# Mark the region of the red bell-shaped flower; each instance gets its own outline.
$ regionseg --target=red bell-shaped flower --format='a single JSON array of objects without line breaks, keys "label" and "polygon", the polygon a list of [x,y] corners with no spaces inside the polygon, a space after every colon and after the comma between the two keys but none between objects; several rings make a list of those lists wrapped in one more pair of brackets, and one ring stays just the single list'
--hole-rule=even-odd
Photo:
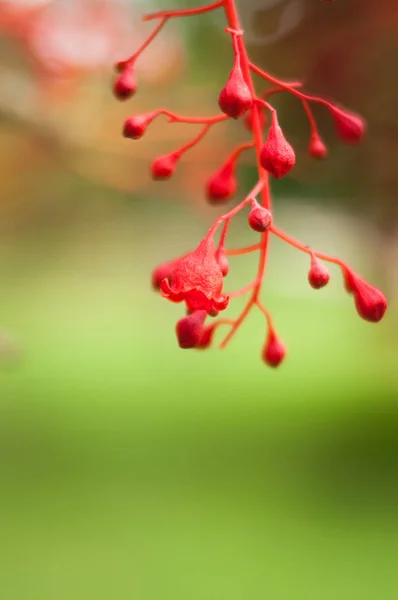
[{"label": "red bell-shaped flower", "polygon": [[223,274],[216,257],[216,252],[213,236],[206,236],[192,253],[177,262],[167,279],[163,280],[160,287],[163,296],[174,302],[180,302],[185,301],[188,309],[192,311],[205,310],[208,314],[214,311],[221,311],[227,307],[229,298],[222,295],[223,279]]}]

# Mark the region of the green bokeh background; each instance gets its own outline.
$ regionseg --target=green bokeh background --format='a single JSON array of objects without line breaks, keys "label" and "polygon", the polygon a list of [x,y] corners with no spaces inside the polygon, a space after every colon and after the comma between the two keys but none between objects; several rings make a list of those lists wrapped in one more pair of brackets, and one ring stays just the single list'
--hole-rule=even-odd
[{"label": "green bokeh background", "polygon": [[[69,239],[74,250],[66,256],[64,244],[48,242],[22,244],[2,272],[3,289],[2,318],[22,346],[18,363],[5,365],[1,373],[0,466],[1,471],[2,595],[6,600],[133,597],[142,600],[191,598],[238,599],[250,597],[348,599],[394,598],[396,589],[397,524],[397,479],[398,383],[395,344],[386,325],[369,332],[369,325],[354,318],[351,302],[328,306],[318,296],[296,302],[270,295],[268,301],[289,340],[290,355],[282,371],[267,371],[257,356],[259,322],[254,316],[225,353],[183,353],[174,347],[170,306],[142,286],[150,267],[150,248],[121,222],[105,230],[91,225]],[[41,249],[32,257],[31,246]]]}]

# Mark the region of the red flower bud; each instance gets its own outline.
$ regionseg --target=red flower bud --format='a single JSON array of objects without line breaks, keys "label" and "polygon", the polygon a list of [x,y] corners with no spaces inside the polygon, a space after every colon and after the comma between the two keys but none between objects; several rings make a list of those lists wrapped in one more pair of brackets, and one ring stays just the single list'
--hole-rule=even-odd
[{"label": "red flower bud", "polygon": [[223,247],[219,247],[216,252],[215,256],[221,271],[223,277],[227,277],[229,270],[229,265],[225,251]]},{"label": "red flower bud", "polygon": [[151,166],[151,174],[154,180],[164,179],[169,179],[174,173],[180,156],[175,153],[171,153],[171,154],[158,157],[154,160]]},{"label": "red flower bud", "polygon": [[196,347],[198,349],[206,349],[210,347],[212,343],[214,335],[217,325],[217,323],[213,323],[213,324],[206,327],[202,330],[202,334],[199,342]]},{"label": "red flower bud", "polygon": [[292,147],[285,137],[278,123],[276,112],[272,112],[272,120],[267,139],[261,150],[260,158],[260,162],[263,168],[276,178],[280,178],[286,175],[295,164],[295,154]]},{"label": "red flower bud", "polygon": [[223,113],[232,118],[237,119],[249,110],[252,105],[252,94],[247,84],[244,79],[241,69],[239,60],[237,57],[227,82],[223,89],[221,91],[219,97],[219,106]]},{"label": "red flower bud", "polygon": [[362,141],[366,131],[366,123],[362,117],[357,114],[332,106],[329,109],[334,121],[337,136],[345,143],[350,144],[356,144]]},{"label": "red flower bud", "polygon": [[180,348],[187,349],[194,348],[200,343],[203,332],[203,328],[207,313],[205,310],[197,310],[178,321],[176,325],[176,334]]},{"label": "red flower bud", "polygon": [[308,280],[312,288],[319,289],[327,285],[330,279],[330,274],[326,267],[319,261],[317,257],[313,254],[311,258],[311,265],[310,269],[308,273]]},{"label": "red flower bud", "polygon": [[122,100],[126,100],[132,97],[136,91],[137,86],[134,71],[131,66],[126,66],[116,78],[113,88],[113,92],[117,99]]},{"label": "red flower bud", "polygon": [[311,136],[310,141],[308,147],[308,153],[312,158],[320,160],[324,159],[327,155],[327,148],[317,132],[313,132]]},{"label": "red flower bud", "polygon": [[271,212],[267,209],[259,205],[258,201],[254,201],[252,204],[251,209],[248,216],[248,221],[249,225],[254,231],[262,233],[267,230],[270,226],[272,221],[272,217]]},{"label": "red flower bud", "polygon": [[346,288],[349,291],[353,293],[356,310],[362,318],[370,322],[379,322],[383,317],[387,308],[387,299],[381,291],[367,282],[351,270],[346,269],[344,272]]},{"label": "red flower bud", "polygon": [[286,349],[284,345],[273,330],[271,329],[268,334],[267,340],[265,345],[263,349],[262,356],[263,361],[270,367],[277,367],[281,364],[284,359],[286,355]]},{"label": "red flower bud", "polygon": [[206,192],[207,198],[210,203],[216,203],[221,201],[225,201],[232,197],[235,193],[237,188],[237,182],[235,176],[235,166],[233,162],[228,162],[219,169],[208,181],[206,185]]},{"label": "red flower bud", "polygon": [[123,131],[123,137],[136,140],[141,138],[144,134],[147,128],[154,118],[153,113],[148,115],[139,115],[133,116],[127,119],[124,124]]}]

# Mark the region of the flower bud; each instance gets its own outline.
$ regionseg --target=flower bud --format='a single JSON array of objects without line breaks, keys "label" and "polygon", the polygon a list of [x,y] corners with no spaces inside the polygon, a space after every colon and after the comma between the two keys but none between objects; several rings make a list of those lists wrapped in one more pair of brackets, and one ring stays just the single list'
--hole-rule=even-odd
[{"label": "flower bud", "polygon": [[216,259],[222,273],[223,277],[227,277],[229,270],[229,264],[225,252],[224,248],[220,246],[216,252]]},{"label": "flower bud", "polygon": [[151,174],[153,179],[157,180],[164,179],[168,179],[174,174],[176,167],[178,161],[180,157],[177,153],[171,153],[171,154],[158,157],[154,160],[151,166]]},{"label": "flower bud", "polygon": [[215,331],[217,327],[217,323],[214,323],[204,328],[201,335],[200,340],[196,347],[198,349],[206,349],[210,347],[212,343]]},{"label": "flower bud", "polygon": [[203,328],[207,313],[205,310],[196,310],[187,316],[179,320],[176,325],[176,333],[179,346],[184,349],[188,349],[196,347],[200,343],[203,332]]},{"label": "flower bud", "polygon": [[219,97],[219,106],[222,112],[231,118],[238,119],[252,107],[252,94],[247,84],[244,79],[241,69],[239,60],[235,58],[235,62],[227,82],[223,89],[221,91]]},{"label": "flower bud", "polygon": [[344,273],[346,288],[353,293],[356,310],[358,314],[365,320],[372,322],[379,322],[383,317],[387,308],[387,299],[381,291],[367,282],[351,270],[346,269]]},{"label": "flower bud", "polygon": [[317,257],[313,253],[311,260],[311,265],[310,269],[308,273],[308,280],[312,288],[319,289],[327,285],[330,279],[330,274],[326,267],[319,261]]},{"label": "flower bud", "polygon": [[120,73],[116,78],[115,83],[114,81],[113,91],[116,98],[122,101],[126,100],[130,98],[135,94],[137,86],[134,71],[131,66],[126,66]]},{"label": "flower bud", "polygon": [[310,139],[308,147],[308,153],[311,157],[315,159],[320,160],[324,159],[327,155],[327,148],[317,132],[313,132]]},{"label": "flower bud", "polygon": [[267,230],[270,226],[272,221],[272,217],[271,212],[267,209],[263,207],[255,200],[252,204],[251,209],[248,216],[248,221],[249,225],[254,231],[262,233]]},{"label": "flower bud", "polygon": [[286,175],[295,164],[295,154],[292,147],[285,137],[278,123],[276,112],[272,113],[272,120],[267,139],[261,150],[260,159],[261,166],[276,178],[280,178]]},{"label": "flower bud", "polygon": [[362,117],[357,114],[332,106],[328,108],[334,121],[337,136],[339,137],[341,141],[347,144],[357,144],[362,141],[366,131],[366,123]]},{"label": "flower bud", "polygon": [[228,162],[217,171],[208,181],[206,185],[206,193],[208,201],[215,204],[221,201],[225,201],[232,197],[235,193],[237,188],[237,182],[235,176],[235,166],[233,162]]},{"label": "flower bud", "polygon": [[123,129],[123,137],[136,140],[141,138],[144,134],[147,128],[154,118],[153,114],[148,115],[139,115],[133,116],[127,119],[124,124]]},{"label": "flower bud", "polygon": [[263,349],[262,356],[263,361],[269,366],[275,368],[279,366],[285,358],[286,354],[286,349],[284,345],[273,330],[270,330],[267,339],[266,343]]}]

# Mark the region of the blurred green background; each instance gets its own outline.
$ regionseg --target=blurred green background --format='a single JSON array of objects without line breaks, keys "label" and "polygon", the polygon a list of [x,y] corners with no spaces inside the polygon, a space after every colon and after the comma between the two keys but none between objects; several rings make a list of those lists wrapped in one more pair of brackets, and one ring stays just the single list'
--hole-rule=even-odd
[{"label": "blurred green background", "polygon": [[[119,139],[124,117],[162,105],[184,113],[213,114],[219,85],[229,71],[231,56],[217,16],[171,24],[140,69],[141,90],[129,106],[116,104],[109,90],[111,65],[120,54],[134,48],[145,35],[138,17],[156,7],[149,2],[61,2],[3,3],[0,22],[0,285],[0,597],[5,600],[50,600],[132,598],[139,600],[237,600],[268,597],[274,600],[392,600],[398,595],[398,407],[396,187],[397,86],[385,65],[395,63],[398,15],[389,2],[338,1],[332,4],[303,0],[296,15],[288,2],[239,2],[255,58],[285,78],[304,77],[310,89],[332,96],[363,112],[369,122],[369,135],[363,147],[346,149],[337,144],[325,115],[318,115],[331,153],[329,161],[315,165],[304,156],[308,133],[302,113],[291,99],[277,99],[284,123],[301,154],[290,179],[274,186],[275,214],[281,227],[314,246],[339,255],[389,294],[390,312],[378,326],[360,321],[335,269],[329,289],[315,293],[306,283],[307,259],[275,241],[272,245],[264,299],[290,352],[285,365],[273,372],[259,360],[265,332],[261,316],[253,314],[226,351],[184,352],[175,347],[174,324],[182,310],[153,294],[149,285],[152,266],[195,245],[218,213],[203,201],[203,181],[242,136],[238,127],[221,129],[184,161],[171,183],[150,183],[147,165],[155,155],[188,139],[191,131],[157,122],[138,144]],[[231,259],[228,290],[245,285],[257,267],[252,257]],[[231,246],[254,242],[242,217],[232,231]],[[251,185],[254,175],[249,159],[241,168],[241,194]],[[237,315],[244,301],[236,300],[230,310]],[[215,68],[210,50],[221,57]]]}]

